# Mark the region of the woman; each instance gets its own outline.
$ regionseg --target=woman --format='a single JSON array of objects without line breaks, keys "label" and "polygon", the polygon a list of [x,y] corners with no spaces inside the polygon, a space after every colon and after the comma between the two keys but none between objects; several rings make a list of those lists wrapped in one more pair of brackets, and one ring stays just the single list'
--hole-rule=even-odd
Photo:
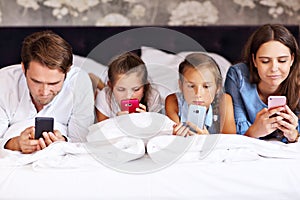
[{"label": "woman", "polygon": [[[226,77],[225,86],[226,92],[232,96],[234,106],[234,110],[237,133],[246,135],[252,137],[265,139],[273,138],[285,142],[296,142],[299,136],[299,86],[298,82],[299,66],[299,60],[300,54],[297,42],[293,36],[284,26],[276,24],[268,24],[262,26],[251,35],[244,49],[243,56],[243,62],[230,67]],[[287,97],[287,105],[278,107],[273,109],[267,109],[267,100],[269,96],[280,96],[278,95]],[[276,117],[272,116],[277,113]]]}]

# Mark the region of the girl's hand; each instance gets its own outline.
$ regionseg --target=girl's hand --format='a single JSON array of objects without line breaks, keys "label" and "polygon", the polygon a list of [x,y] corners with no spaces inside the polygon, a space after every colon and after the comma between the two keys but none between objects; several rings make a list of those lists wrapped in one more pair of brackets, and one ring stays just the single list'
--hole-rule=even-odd
[{"label": "girl's hand", "polygon": [[290,108],[287,105],[283,108],[285,108],[285,112],[281,112],[277,114],[282,117],[285,120],[281,120],[277,123],[279,124],[278,129],[282,131],[284,135],[288,140],[290,142],[295,142],[297,139],[299,134],[297,129],[296,129],[298,125],[298,117],[292,112]]},{"label": "girl's hand", "polygon": [[139,108],[136,108],[136,112],[140,113],[143,112],[147,112],[147,107],[144,105],[140,103],[139,104]]},{"label": "girl's hand", "polygon": [[117,113],[117,116],[128,114],[129,114],[129,111],[121,111]]},{"label": "girl's hand", "polygon": [[283,107],[279,107],[277,108],[276,108],[269,110],[266,108],[263,109],[257,113],[256,118],[254,122],[250,127],[246,133],[245,135],[249,135],[248,136],[257,138],[266,136],[275,131],[281,125],[279,124],[283,119],[283,117],[279,115],[277,115],[286,109]]},{"label": "girl's hand", "polygon": [[187,125],[192,129],[196,131],[194,133],[192,130],[193,133],[203,135],[209,134],[209,133],[205,126],[204,125],[204,129],[200,129],[198,126],[191,122],[187,122]]},{"label": "girl's hand", "polygon": [[184,136],[184,137],[196,134],[192,132],[191,132],[188,126],[183,125],[183,123],[178,123],[180,124],[174,124],[173,127],[173,135]]}]

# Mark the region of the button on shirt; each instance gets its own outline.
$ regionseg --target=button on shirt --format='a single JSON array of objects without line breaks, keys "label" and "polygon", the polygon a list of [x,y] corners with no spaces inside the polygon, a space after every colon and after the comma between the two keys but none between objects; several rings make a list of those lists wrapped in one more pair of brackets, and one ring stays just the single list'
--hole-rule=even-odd
[{"label": "button on shirt", "polygon": [[34,126],[35,117],[54,117],[54,130],[58,130],[72,142],[82,142],[86,141],[86,136],[88,132],[88,127],[94,123],[94,99],[91,81],[90,80],[88,74],[77,67],[72,66],[70,71],[68,72],[62,88],[56,97],[40,111],[38,113],[31,99],[25,76],[20,65],[13,65],[0,69],[0,76],[1,93],[0,100],[0,144],[2,148],[10,138],[21,135],[19,134],[28,127]]}]

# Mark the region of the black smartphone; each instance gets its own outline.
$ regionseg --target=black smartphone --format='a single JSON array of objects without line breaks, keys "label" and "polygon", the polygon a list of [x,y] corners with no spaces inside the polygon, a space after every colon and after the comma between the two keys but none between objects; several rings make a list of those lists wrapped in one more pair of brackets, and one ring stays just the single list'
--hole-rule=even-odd
[{"label": "black smartphone", "polygon": [[35,139],[39,139],[39,138],[43,137],[42,134],[44,132],[53,132],[54,120],[54,118],[50,117],[36,117],[35,120]]}]

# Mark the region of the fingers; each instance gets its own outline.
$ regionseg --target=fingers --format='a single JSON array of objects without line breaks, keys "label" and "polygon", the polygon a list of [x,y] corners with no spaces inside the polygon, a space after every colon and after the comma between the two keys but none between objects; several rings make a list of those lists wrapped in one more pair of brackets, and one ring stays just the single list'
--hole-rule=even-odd
[{"label": "fingers", "polygon": [[31,153],[36,151],[39,150],[39,145],[38,141],[33,139],[34,137],[34,127],[28,127],[21,133],[18,139],[18,144],[22,153]]},{"label": "fingers", "polygon": [[287,130],[287,128],[285,132],[283,127],[283,135],[287,138],[289,142],[296,142],[299,136],[298,130],[294,129],[295,130]]},{"label": "fingers", "polygon": [[143,112],[147,112],[146,107],[146,106],[140,103],[139,104],[139,108],[136,108],[136,112],[140,112],[139,113]]},{"label": "fingers", "polygon": [[185,126],[181,123],[178,124],[173,126],[173,135],[184,136],[184,137],[188,135],[189,135],[189,127]]},{"label": "fingers", "polygon": [[187,125],[194,130],[196,130],[194,131],[198,134],[202,134],[200,135],[205,134],[209,134],[208,130],[204,127],[203,129],[200,129],[198,126],[191,122],[187,122]]},{"label": "fingers", "polygon": [[272,125],[272,128],[278,129],[282,131],[284,136],[291,142],[293,142],[298,138],[298,134],[299,134],[296,128],[298,125],[298,117],[292,112],[290,108],[287,105],[283,107],[284,109],[277,113],[275,113],[279,115],[272,120],[276,120],[276,122],[274,122],[270,125]]},{"label": "fingers", "polygon": [[42,149],[46,148],[48,146],[54,142],[59,141],[65,141],[65,139],[62,135],[58,130],[54,130],[54,134],[53,132],[43,132],[43,137],[45,138],[40,138],[39,141],[39,143]]},{"label": "fingers", "polygon": [[121,111],[117,113],[117,116],[126,115],[124,114],[129,114],[129,111]]},{"label": "fingers", "polygon": [[190,122],[185,123],[187,124],[182,123],[176,124],[173,127],[173,135],[184,136],[184,137],[189,136],[191,136],[197,134],[209,134],[208,130],[206,128],[202,129],[201,129],[194,124]]},{"label": "fingers", "polygon": [[279,107],[272,109],[268,110],[267,115],[269,115],[265,117],[269,117],[269,118],[274,116],[277,115],[283,111],[285,111],[285,107]]}]

